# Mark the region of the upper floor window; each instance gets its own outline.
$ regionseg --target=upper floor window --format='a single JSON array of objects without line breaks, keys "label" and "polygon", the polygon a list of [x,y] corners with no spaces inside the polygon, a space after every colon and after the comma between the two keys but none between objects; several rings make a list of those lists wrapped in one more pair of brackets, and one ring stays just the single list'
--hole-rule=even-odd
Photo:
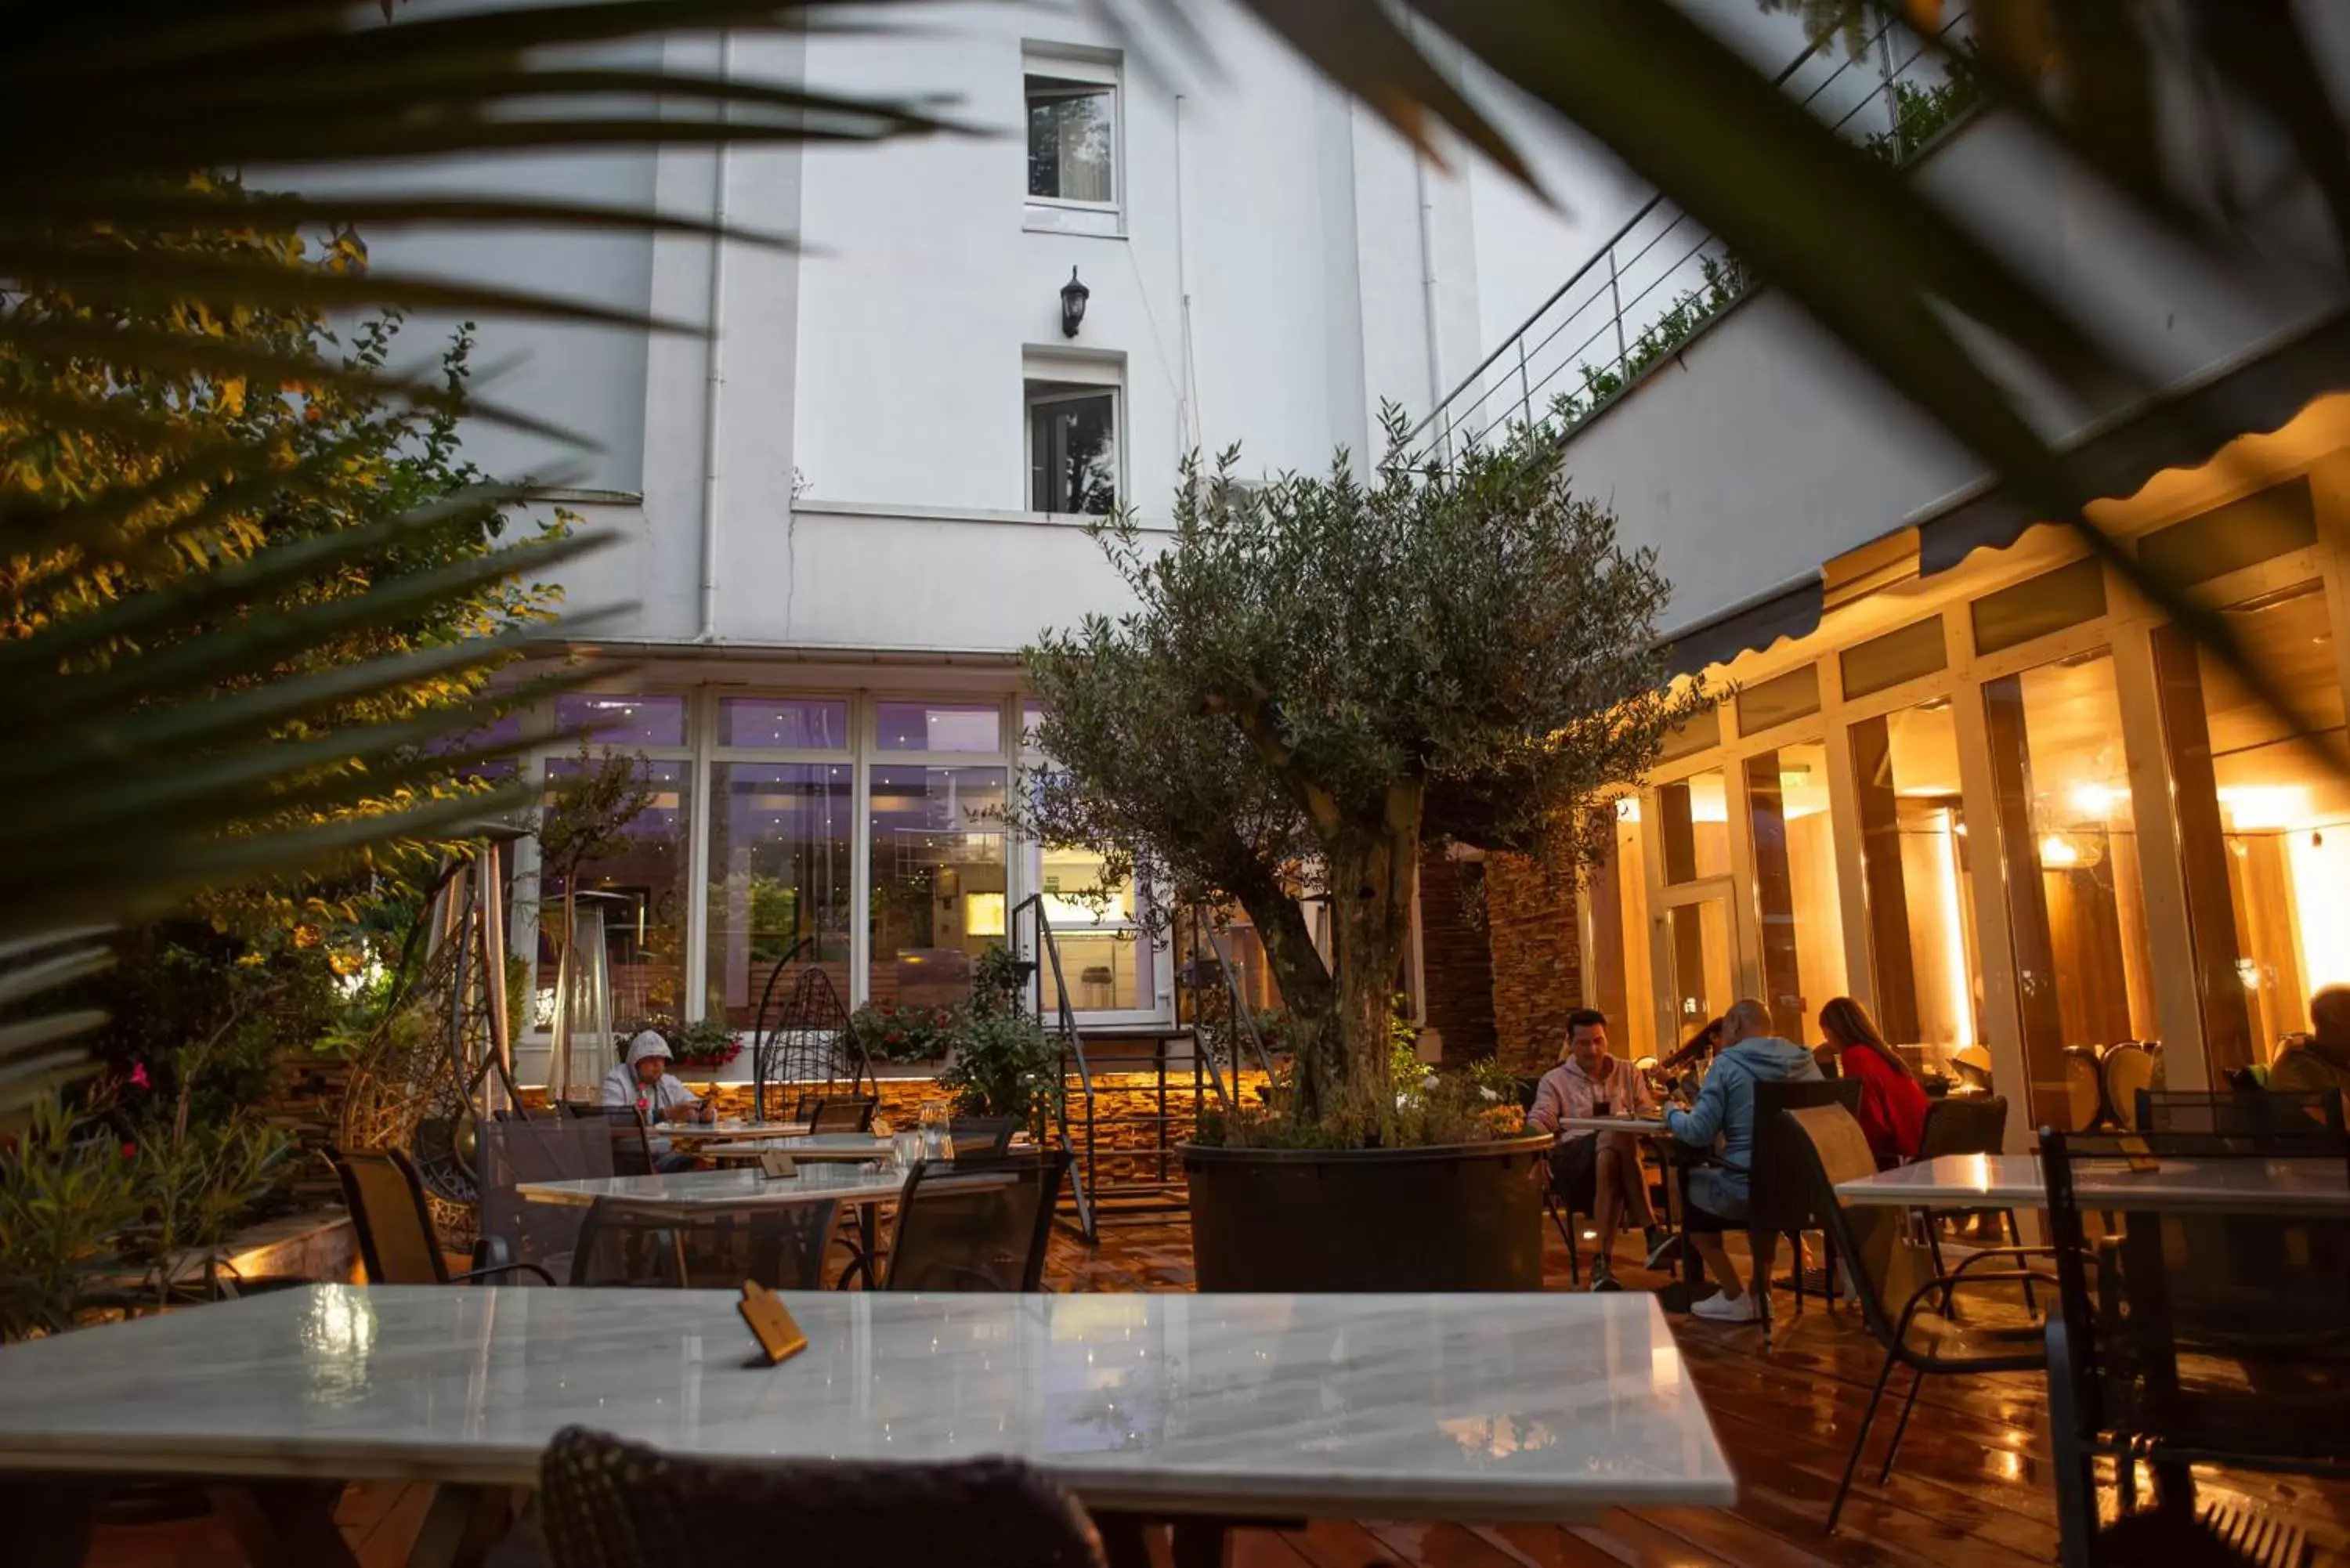
[{"label": "upper floor window", "polygon": [[1030,53],[1025,59],[1024,91],[1027,124],[1027,221],[1030,227],[1115,234],[1119,200],[1118,143],[1120,131],[1118,67],[1114,59]]},{"label": "upper floor window", "polygon": [[1027,413],[1031,510],[1046,513],[1107,514],[1116,504],[1118,486],[1118,393],[1116,386],[1053,379],[1030,379],[1024,383]]}]

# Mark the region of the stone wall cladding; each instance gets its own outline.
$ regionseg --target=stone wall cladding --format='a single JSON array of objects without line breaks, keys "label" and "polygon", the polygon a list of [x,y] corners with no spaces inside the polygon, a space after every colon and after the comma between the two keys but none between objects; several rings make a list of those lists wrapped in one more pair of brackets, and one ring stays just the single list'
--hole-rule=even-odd
[{"label": "stone wall cladding", "polygon": [[1440,1036],[1442,1064],[1454,1068],[1493,1053],[1496,1047],[1493,971],[1486,934],[1470,924],[1461,910],[1461,876],[1466,868],[1452,862],[1439,846],[1423,846],[1420,872],[1421,960],[1428,1027]]},{"label": "stone wall cladding", "polygon": [[1491,950],[1492,1008],[1497,1053],[1514,1073],[1534,1076],[1555,1064],[1567,1012],[1581,1004],[1576,889],[1572,874],[1548,869],[1530,857],[1493,853],[1486,857],[1488,930]]}]

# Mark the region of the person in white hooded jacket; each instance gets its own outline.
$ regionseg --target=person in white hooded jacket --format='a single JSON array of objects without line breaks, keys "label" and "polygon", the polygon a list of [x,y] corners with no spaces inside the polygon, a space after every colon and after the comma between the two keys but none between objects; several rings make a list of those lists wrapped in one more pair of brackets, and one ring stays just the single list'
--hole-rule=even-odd
[{"label": "person in white hooded jacket", "polygon": [[[714,1106],[695,1098],[669,1070],[670,1050],[661,1034],[648,1028],[632,1037],[625,1061],[608,1071],[601,1085],[600,1105],[614,1108],[636,1106],[650,1123],[707,1122],[714,1120]],[[693,1168],[691,1157],[674,1153],[669,1139],[654,1137],[650,1144],[656,1170],[668,1171]]]}]

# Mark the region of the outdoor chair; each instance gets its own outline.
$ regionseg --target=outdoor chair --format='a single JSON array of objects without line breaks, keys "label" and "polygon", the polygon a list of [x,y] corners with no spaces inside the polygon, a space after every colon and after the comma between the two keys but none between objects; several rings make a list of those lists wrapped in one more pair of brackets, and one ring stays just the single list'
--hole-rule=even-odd
[{"label": "outdoor chair", "polygon": [[1055,1206],[1071,1162],[1069,1151],[1057,1149],[944,1162],[917,1161],[900,1197],[880,1288],[895,1291],[1036,1292],[1041,1281]]},{"label": "outdoor chair", "polygon": [[991,1117],[952,1117],[950,1124],[950,1134],[958,1159],[978,1157],[1001,1156],[1009,1152],[1013,1137],[1023,1125],[1021,1118],[1009,1116]]},{"label": "outdoor chair", "polygon": [[[2345,1163],[2339,1141],[2320,1156],[2302,1135],[2146,1133],[2126,1138],[2043,1130],[2040,1138],[2063,1311],[2048,1332],[2050,1420],[2054,1449],[2062,1563],[2085,1568],[2119,1540],[2168,1542],[2167,1560],[2191,1561],[2185,1548],[2207,1543],[2211,1532],[2197,1517],[2192,1464],[2350,1479],[2350,1215],[2281,1210],[2251,1193],[2238,1209],[2152,1211],[2085,1208],[2076,1177],[2085,1163],[2119,1164],[2133,1153],[2205,1165],[2304,1158]],[[2101,1527],[2094,1465],[2100,1456],[2113,1457],[2120,1503],[2114,1522]],[[2157,1481],[2154,1510],[2136,1511],[2137,1469],[2150,1462]]]},{"label": "outdoor chair", "polygon": [[542,1458],[539,1498],[543,1531],[552,1568],[666,1568],[672,1563],[751,1563],[788,1559],[831,1568],[1103,1568],[1102,1543],[1088,1516],[1071,1496],[1022,1463],[998,1459],[925,1465],[822,1462],[723,1462],[675,1457],[576,1427],[558,1431]]},{"label": "outdoor chair", "polygon": [[2031,1276],[2024,1268],[1977,1269],[1980,1264],[2017,1258],[2021,1249],[1992,1248],[1975,1252],[1947,1275],[1937,1268],[1929,1250],[1910,1243],[1901,1209],[1844,1204],[1835,1194],[1835,1184],[1875,1176],[1877,1165],[1857,1119],[1841,1105],[1817,1105],[1781,1112],[1775,1120],[1788,1137],[1792,1161],[1800,1163],[1851,1277],[1866,1326],[1885,1352],[1883,1361],[1825,1523],[1827,1532],[1835,1530],[1896,1363],[1909,1367],[1913,1378],[1878,1475],[1878,1486],[1889,1481],[1900,1443],[1925,1377],[2032,1370],[2043,1366],[2044,1351],[2039,1324],[1995,1325],[1960,1322],[1952,1312],[1955,1293],[1962,1288],[2026,1282]]},{"label": "outdoor chair", "polygon": [[2343,1096],[2332,1092],[2274,1092],[2255,1088],[2218,1093],[2141,1090],[2136,1100],[2136,1125],[2141,1131],[2281,1140],[2307,1140],[2320,1147],[2341,1147],[2345,1134]]},{"label": "outdoor chair", "polygon": [[611,1174],[619,1177],[647,1176],[654,1173],[650,1129],[644,1113],[635,1106],[611,1106],[577,1102],[564,1102],[565,1115],[578,1120],[601,1122],[608,1127],[611,1156]]},{"label": "outdoor chair", "polygon": [[799,1118],[806,1123],[810,1133],[868,1132],[879,1106],[878,1096],[856,1096],[852,1097],[810,1097],[801,1102]]},{"label": "outdoor chair", "polygon": [[738,1202],[680,1203],[607,1197],[597,1199],[581,1225],[568,1280],[571,1285],[732,1289],[752,1280],[776,1289],[821,1289],[823,1262],[838,1215],[838,1203],[778,1205],[749,1197]]},{"label": "outdoor chair", "polygon": [[486,1246],[481,1266],[452,1273],[442,1249],[421,1179],[412,1162],[399,1149],[343,1152],[333,1161],[346,1198],[369,1284],[380,1285],[444,1285],[523,1273],[534,1274],[549,1285],[556,1281],[543,1267],[508,1258],[495,1241]]},{"label": "outdoor chair", "polygon": [[2125,1041],[2107,1049],[2098,1060],[2105,1114],[2112,1126],[2124,1128],[2136,1124],[2132,1120],[2141,1094],[2155,1090],[2159,1075],[2159,1059],[2155,1047]]},{"label": "outdoor chair", "polygon": [[[1578,1213],[1569,1197],[1560,1191],[1556,1181],[1546,1170],[1542,1184],[1544,1211],[1556,1229],[1567,1251],[1571,1283],[1581,1284],[1576,1223]],[[1545,1157],[1545,1164],[1555,1156],[1561,1145],[1555,1145]]]},{"label": "outdoor chair", "polygon": [[614,1174],[612,1139],[606,1127],[575,1119],[492,1122],[481,1127],[481,1231],[484,1237],[504,1240],[514,1259],[541,1266],[556,1278],[567,1275],[584,1210],[577,1205],[526,1201],[515,1191],[520,1184],[607,1178]]},{"label": "outdoor chair", "polygon": [[2070,1045],[2064,1047],[2062,1061],[2063,1080],[2067,1102],[2067,1118],[2074,1127],[2085,1130],[2108,1123],[2103,1075],[2096,1049],[2090,1045]]},{"label": "outdoor chair", "polygon": [[[1918,1164],[1950,1156],[1998,1154],[2003,1147],[2008,1106],[2005,1096],[1990,1095],[1947,1096],[1929,1103],[1922,1131]],[[1939,1223],[1947,1220],[1964,1220],[1995,1217],[2001,1227],[2000,1234],[2011,1246],[2024,1244],[2012,1208],[1927,1210],[1923,1214],[1926,1235],[1938,1272],[1942,1268]],[[2028,1303],[2032,1299],[2029,1286],[2025,1287]]]},{"label": "outdoor chair", "polygon": [[[1797,1310],[1801,1311],[1807,1283],[1801,1241],[1804,1231],[1820,1231],[1825,1241],[1823,1294],[1834,1304],[1835,1244],[1794,1138],[1779,1116],[1782,1110],[1834,1105],[1856,1115],[1864,1087],[1857,1078],[1811,1082],[1773,1082],[1755,1085],[1755,1128],[1749,1180],[1748,1231],[1751,1248],[1755,1238],[1773,1234],[1788,1235],[1794,1241],[1792,1279]],[[1769,1281],[1758,1278],[1766,1345],[1771,1330]]]}]

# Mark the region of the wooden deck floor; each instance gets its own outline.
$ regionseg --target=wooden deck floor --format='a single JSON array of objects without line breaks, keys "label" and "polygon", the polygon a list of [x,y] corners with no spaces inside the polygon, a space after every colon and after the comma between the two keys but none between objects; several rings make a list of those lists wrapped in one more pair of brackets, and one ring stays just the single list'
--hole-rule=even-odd
[{"label": "wooden deck floor", "polygon": [[[1877,1352],[1853,1313],[1811,1306],[1799,1315],[1783,1293],[1773,1349],[1764,1351],[1760,1330],[1675,1318],[1676,1335],[1742,1485],[1734,1509],[1614,1511],[1594,1525],[1574,1528],[1319,1521],[1298,1532],[1242,1532],[1234,1540],[1232,1568],[2004,1568],[2054,1561],[2056,1539],[2043,1391],[2033,1376],[1933,1380],[1921,1398],[1890,1485],[1877,1489],[1866,1467],[1835,1537],[1822,1535],[1821,1521],[1877,1367]],[[1060,1291],[1181,1291],[1192,1284],[1188,1232],[1180,1221],[1109,1225],[1098,1251],[1056,1238],[1048,1282]],[[2230,1475],[2205,1478],[2204,1495],[2237,1499],[2290,1517],[2309,1537],[2312,1568],[2350,1568],[2350,1491],[2290,1480]],[[91,1563],[217,1568],[244,1561],[224,1529],[204,1521],[105,1532]],[[426,1501],[421,1488],[352,1487],[340,1511],[344,1531],[368,1568],[402,1563]],[[1568,1289],[1565,1254],[1551,1237],[1551,1288]],[[1622,1276],[1636,1286],[1650,1278],[1627,1269]]]}]

